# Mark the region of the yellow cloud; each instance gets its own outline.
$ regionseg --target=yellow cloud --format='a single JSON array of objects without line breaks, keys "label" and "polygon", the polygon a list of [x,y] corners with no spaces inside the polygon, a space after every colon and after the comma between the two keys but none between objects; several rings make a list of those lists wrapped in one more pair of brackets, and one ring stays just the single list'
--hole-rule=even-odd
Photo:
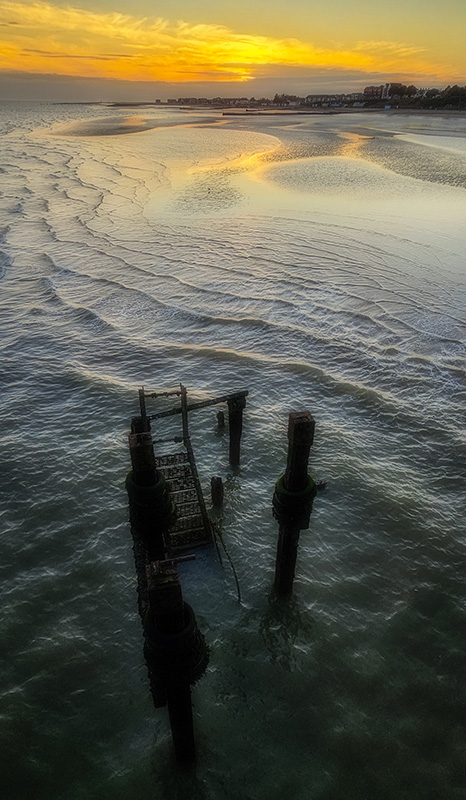
[{"label": "yellow cloud", "polygon": [[390,53],[404,57],[408,56],[415,55],[421,52],[425,52],[425,48],[413,46],[406,43],[401,43],[386,41],[359,41],[354,48],[359,51],[376,52],[380,52],[381,50],[386,53]]},{"label": "yellow cloud", "polygon": [[422,50],[407,43],[385,42],[359,42],[351,49],[323,49],[297,39],[275,39],[263,36],[238,34],[223,26],[204,24],[193,25],[180,21],[175,23],[159,18],[140,18],[118,13],[99,13],[76,8],[58,6],[45,2],[18,2],[11,0],[0,0],[0,26],[4,41],[0,43],[0,68],[30,72],[52,72],[62,74],[144,81],[247,81],[269,69],[283,66],[355,69],[370,72],[399,72],[448,77],[450,66],[431,63]]}]

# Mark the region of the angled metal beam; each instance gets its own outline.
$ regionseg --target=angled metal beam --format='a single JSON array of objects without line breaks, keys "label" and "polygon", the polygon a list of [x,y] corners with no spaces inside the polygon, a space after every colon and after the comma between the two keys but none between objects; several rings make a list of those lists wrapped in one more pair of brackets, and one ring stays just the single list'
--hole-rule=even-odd
[{"label": "angled metal beam", "polygon": [[[207,400],[197,402],[190,405],[186,405],[186,412],[208,407],[219,403],[238,400],[247,396],[249,392],[246,390]],[[182,413],[182,407],[177,407],[166,411],[156,413],[146,416],[150,420],[160,419]],[[156,395],[145,394],[146,397],[152,397]]]}]

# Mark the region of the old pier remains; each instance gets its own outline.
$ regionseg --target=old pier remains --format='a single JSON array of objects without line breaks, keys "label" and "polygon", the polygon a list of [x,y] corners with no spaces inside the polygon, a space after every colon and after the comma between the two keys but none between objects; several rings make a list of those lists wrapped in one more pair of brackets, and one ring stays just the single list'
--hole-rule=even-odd
[{"label": "old pier remains", "polygon": [[[216,543],[213,527],[208,515],[196,464],[189,431],[188,412],[222,403],[228,404],[230,444],[229,457],[231,467],[239,466],[243,411],[248,391],[243,391],[189,404],[185,387],[181,383],[179,389],[163,392],[139,391],[140,415],[132,419],[129,446],[132,469],[126,478],[137,580],[138,608],[144,631],[144,653],[148,669],[151,691],[155,707],[167,706],[177,761],[191,761],[195,756],[191,687],[203,674],[208,664],[209,650],[197,625],[193,609],[184,601],[176,565],[180,562],[194,559],[195,555],[180,555],[181,551]],[[168,439],[152,439],[151,422],[181,414],[181,436]],[[173,396],[180,398],[180,404],[170,409],[148,414],[147,400]],[[223,481],[215,477],[212,486],[212,503],[218,507],[223,502]],[[178,451],[156,455],[153,446],[171,444],[178,445]],[[223,412],[218,413],[218,425],[224,426]]]},{"label": "old pier remains", "polygon": [[[248,392],[244,391],[188,404],[187,389],[181,383],[179,389],[162,392],[139,391],[140,415],[132,419],[129,446],[132,468],[126,480],[137,579],[138,607],[143,625],[145,655],[154,707],[168,707],[175,755],[178,761],[193,761],[195,754],[191,688],[205,672],[209,658],[209,649],[197,625],[194,611],[184,599],[177,569],[177,563],[195,560],[196,555],[181,553],[199,546],[214,545],[220,558],[214,526],[208,514],[197,469],[189,431],[188,417],[190,412],[221,403],[228,406],[229,461],[234,470],[239,466],[243,413]],[[308,411],[290,413],[288,423],[288,452],[285,472],[276,482],[273,498],[273,513],[279,524],[274,589],[278,596],[287,597],[292,593],[300,531],[308,528],[315,492],[326,484],[317,485],[308,473],[309,456],[314,437],[315,421]],[[151,424],[176,415],[181,415],[181,435],[168,439],[152,439]],[[223,482],[221,477],[213,476],[210,484],[213,516],[218,515],[223,502]],[[147,400],[176,397],[181,401],[174,407],[152,413],[147,412]],[[177,451],[157,454],[158,445],[178,445]],[[225,426],[224,411],[217,413],[218,431]],[[232,564],[238,591],[240,597],[238,578]],[[218,538],[224,544],[218,528]]]}]

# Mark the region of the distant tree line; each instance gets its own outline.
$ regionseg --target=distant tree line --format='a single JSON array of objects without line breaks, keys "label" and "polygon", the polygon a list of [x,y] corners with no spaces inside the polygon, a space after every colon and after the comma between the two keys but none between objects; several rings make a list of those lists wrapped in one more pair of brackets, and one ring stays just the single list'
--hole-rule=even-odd
[{"label": "distant tree line", "polygon": [[419,89],[414,86],[406,86],[402,84],[390,84],[390,94],[384,98],[367,99],[364,106],[374,108],[384,107],[387,103],[401,108],[411,108],[457,110],[466,109],[466,86],[461,87],[457,85],[452,86],[448,86],[444,89],[433,88],[427,89]]},{"label": "distant tree line", "polygon": [[425,102],[425,107],[436,108],[466,109],[466,86],[461,87],[457,85],[451,87],[449,86],[444,90],[438,93],[436,89],[431,89],[426,93]]}]

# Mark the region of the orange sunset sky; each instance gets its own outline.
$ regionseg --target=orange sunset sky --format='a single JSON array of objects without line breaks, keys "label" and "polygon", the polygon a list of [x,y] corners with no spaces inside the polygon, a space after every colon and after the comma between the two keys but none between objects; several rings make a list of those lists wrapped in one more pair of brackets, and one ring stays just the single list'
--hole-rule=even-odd
[{"label": "orange sunset sky", "polygon": [[399,80],[421,86],[443,86],[466,82],[466,0],[353,0],[326,0],[325,4],[304,0],[256,0],[222,4],[211,0],[177,0],[154,2],[143,0],[78,0],[51,2],[23,2],[19,0],[0,0],[0,99],[111,100],[148,100],[189,95],[216,96],[271,96],[276,92],[303,94],[322,91],[358,91],[368,84]]}]

